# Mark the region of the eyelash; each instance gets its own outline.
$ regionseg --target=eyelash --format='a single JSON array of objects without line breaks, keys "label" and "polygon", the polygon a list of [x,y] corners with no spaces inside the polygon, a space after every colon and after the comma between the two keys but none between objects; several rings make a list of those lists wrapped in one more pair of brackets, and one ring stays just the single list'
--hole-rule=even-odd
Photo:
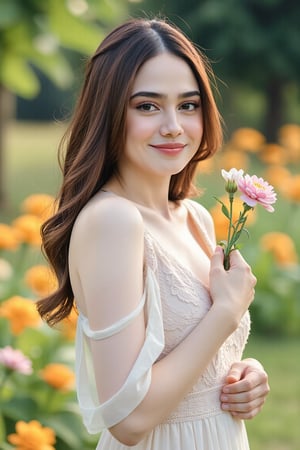
[{"label": "eyelash", "polygon": [[[182,109],[185,111],[190,112],[195,110],[200,107],[200,103],[193,101],[187,101],[189,102],[185,102],[180,105],[180,109]],[[137,109],[144,112],[152,112],[159,109],[156,105],[150,102],[145,102],[137,106],[136,109]],[[182,108],[186,106],[188,106],[188,107],[192,106],[192,109],[188,109]],[[151,107],[149,108],[147,110],[147,107]],[[150,108],[154,108],[155,109],[150,109]]]}]

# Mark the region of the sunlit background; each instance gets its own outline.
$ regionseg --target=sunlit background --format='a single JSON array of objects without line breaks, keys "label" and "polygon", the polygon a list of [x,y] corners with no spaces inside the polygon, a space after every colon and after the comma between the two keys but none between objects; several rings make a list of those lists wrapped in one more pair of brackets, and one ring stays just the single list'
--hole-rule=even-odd
[{"label": "sunlit background", "polygon": [[[292,0],[44,0],[0,0],[0,449],[40,450],[44,444],[56,450],[93,450],[99,436],[88,436],[81,422],[74,389],[74,332],[76,324],[76,312],[55,331],[40,323],[33,301],[55,288],[55,282],[40,252],[39,226],[51,212],[60,181],[60,173],[57,160],[57,148],[71,114],[81,82],[87,56],[93,52],[105,34],[122,21],[130,17],[164,17],[181,28],[210,59],[216,78],[216,99],[223,117],[225,138],[224,146],[214,158],[198,165],[196,182],[203,194],[197,199],[210,210],[215,222],[218,240],[225,239],[228,224],[215,197],[226,199],[221,169],[242,168],[246,173],[259,175],[273,185],[278,195],[274,214],[256,206],[247,223],[248,233],[241,238],[241,251],[252,267],[258,279],[256,299],[252,307],[252,334],[246,352],[247,356],[257,357],[265,366],[270,376],[271,391],[263,412],[247,425],[252,450],[299,450],[300,444],[300,268],[299,264],[300,244],[300,26],[300,3]],[[28,436],[33,436],[33,447],[28,447]]]}]

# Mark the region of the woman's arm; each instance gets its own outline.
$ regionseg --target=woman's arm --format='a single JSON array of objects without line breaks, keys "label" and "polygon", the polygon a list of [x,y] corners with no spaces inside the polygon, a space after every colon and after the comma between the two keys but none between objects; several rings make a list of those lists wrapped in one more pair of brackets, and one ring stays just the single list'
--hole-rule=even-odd
[{"label": "woman's arm", "polygon": [[[213,304],[208,313],[187,337],[172,351],[152,367],[152,378],[149,390],[144,399],[131,414],[110,429],[115,438],[126,445],[135,445],[173,410],[196,382],[222,344],[237,327],[254,296],[254,286],[256,281],[249,267],[238,252],[232,252],[231,269],[226,272],[223,267],[223,251],[219,246],[211,259],[210,288]],[[143,254],[143,224],[129,202],[116,199],[108,205],[102,204],[96,208],[97,213],[89,214],[84,226],[77,229],[76,250],[73,254],[76,260],[87,307],[90,324],[92,329],[103,329],[135,309],[142,295]],[[92,343],[93,358],[94,362],[100,402],[110,398],[124,382],[143,344],[145,333],[145,322],[142,313],[131,325],[120,333],[104,341]]]}]

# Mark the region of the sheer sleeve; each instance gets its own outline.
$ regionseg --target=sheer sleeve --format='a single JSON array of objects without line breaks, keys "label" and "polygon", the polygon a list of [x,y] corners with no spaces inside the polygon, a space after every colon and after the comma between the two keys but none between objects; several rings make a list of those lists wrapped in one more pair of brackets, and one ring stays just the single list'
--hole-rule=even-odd
[{"label": "sheer sleeve", "polygon": [[[164,348],[164,335],[159,288],[153,271],[148,267],[143,296],[137,308],[129,315],[104,330],[94,331],[90,329],[87,318],[80,314],[78,319],[76,339],[76,363],[75,367],[76,377],[77,396],[84,423],[89,433],[97,433],[118,423],[128,416],[144,398],[149,388],[151,381],[151,368]],[[105,339],[117,333],[128,325],[138,314],[145,305],[147,322],[145,340],[140,352],[129,374],[122,387],[108,400],[101,404],[97,400],[97,395],[95,387],[91,380],[91,373],[92,367],[89,363],[90,350],[89,339]]]}]

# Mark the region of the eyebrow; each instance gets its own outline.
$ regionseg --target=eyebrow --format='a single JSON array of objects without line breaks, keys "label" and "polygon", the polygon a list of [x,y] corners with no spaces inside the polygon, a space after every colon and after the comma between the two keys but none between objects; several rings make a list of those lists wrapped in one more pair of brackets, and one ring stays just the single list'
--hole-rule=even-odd
[{"label": "eyebrow", "polygon": [[[131,100],[137,97],[160,98],[164,98],[168,97],[164,94],[159,93],[155,92],[147,91],[140,91],[138,92],[137,92],[130,97],[130,101]],[[199,96],[200,98],[200,91],[196,90],[192,90],[194,91],[189,91],[181,93],[178,97],[181,98],[188,98],[194,96]]]}]

